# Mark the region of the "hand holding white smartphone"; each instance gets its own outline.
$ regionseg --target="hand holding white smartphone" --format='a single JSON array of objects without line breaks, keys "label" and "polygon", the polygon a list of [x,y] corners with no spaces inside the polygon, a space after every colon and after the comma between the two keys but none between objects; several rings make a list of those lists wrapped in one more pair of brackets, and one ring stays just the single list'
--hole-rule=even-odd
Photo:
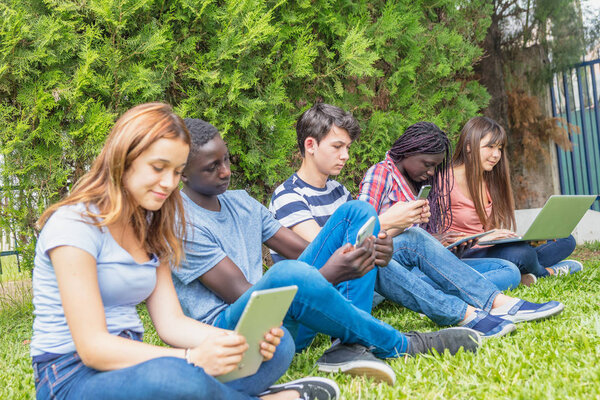
[{"label": "hand holding white smartphone", "polygon": [[355,243],[355,247],[359,247],[364,241],[367,238],[373,235],[375,226],[376,219],[373,215],[358,231]]},{"label": "hand holding white smartphone", "polygon": [[426,200],[431,190],[431,185],[423,185],[420,190],[417,196],[417,200]]}]

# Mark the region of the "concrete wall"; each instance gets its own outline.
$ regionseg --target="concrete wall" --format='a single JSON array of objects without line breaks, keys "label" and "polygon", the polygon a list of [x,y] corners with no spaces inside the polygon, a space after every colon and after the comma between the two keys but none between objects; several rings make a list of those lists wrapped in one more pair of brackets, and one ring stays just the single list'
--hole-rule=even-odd
[{"label": "concrete wall", "polygon": [[[578,244],[582,244],[586,242],[600,241],[600,212],[591,210],[588,210],[582,219],[576,227],[573,234]],[[528,209],[516,210],[515,214],[516,218],[517,227],[516,231],[521,234],[524,233],[533,221],[541,209],[542,208],[536,208],[532,209]]]}]

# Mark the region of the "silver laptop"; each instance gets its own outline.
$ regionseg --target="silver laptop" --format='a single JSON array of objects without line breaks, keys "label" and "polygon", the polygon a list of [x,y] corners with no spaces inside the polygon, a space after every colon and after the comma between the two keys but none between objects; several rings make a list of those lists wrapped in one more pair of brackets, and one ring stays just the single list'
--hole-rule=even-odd
[{"label": "silver laptop", "polygon": [[478,245],[490,245],[507,243],[525,241],[537,241],[564,238],[569,236],[595,200],[599,196],[593,195],[554,195],[549,198],[544,206],[525,233],[519,237],[510,238],[487,241],[479,241]]}]

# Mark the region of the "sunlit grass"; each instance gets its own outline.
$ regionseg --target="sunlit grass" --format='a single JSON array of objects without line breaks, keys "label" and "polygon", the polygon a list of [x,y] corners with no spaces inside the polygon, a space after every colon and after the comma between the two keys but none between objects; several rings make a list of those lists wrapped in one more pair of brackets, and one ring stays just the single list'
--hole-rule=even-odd
[{"label": "sunlit grass", "polygon": [[[535,285],[529,288],[522,287],[512,291],[512,295],[533,301],[559,300],[566,305],[565,311],[555,318],[538,322],[520,324],[516,333],[509,337],[487,340],[477,354],[459,352],[455,357],[444,355],[440,357],[426,356],[388,361],[397,374],[397,385],[377,384],[367,379],[337,374],[318,374],[315,364],[317,359],[329,345],[329,339],[320,335],[308,350],[296,356],[291,367],[282,381],[313,375],[327,376],[336,380],[341,387],[343,399],[593,399],[600,398],[600,284],[600,243],[579,247],[575,255],[584,254],[585,271],[572,276],[542,279]],[[35,398],[27,341],[31,337],[32,310],[29,294],[24,290],[22,298],[15,297],[0,312],[0,399],[22,399]],[[423,331],[440,329],[429,320],[398,306],[385,302],[373,311],[375,315],[401,330],[418,330]],[[159,343],[144,307],[140,307],[147,330],[145,341]]]}]

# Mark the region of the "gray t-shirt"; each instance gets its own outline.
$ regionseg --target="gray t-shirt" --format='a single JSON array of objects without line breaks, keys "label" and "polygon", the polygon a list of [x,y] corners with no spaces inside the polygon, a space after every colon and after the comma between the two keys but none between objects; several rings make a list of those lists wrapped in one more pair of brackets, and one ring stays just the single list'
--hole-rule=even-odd
[{"label": "gray t-shirt", "polygon": [[212,324],[217,315],[229,305],[222,299],[202,284],[198,278],[211,269],[226,257],[230,258],[240,269],[249,283],[256,284],[262,276],[262,244],[274,235],[282,227],[265,207],[242,190],[226,191],[218,197],[222,209],[217,212],[207,210],[199,206],[182,193],[186,219],[185,258],[179,269],[173,268],[173,279],[178,296],[185,314],[204,323]]},{"label": "gray t-shirt", "polygon": [[99,228],[93,225],[82,214],[86,209],[83,203],[59,208],[48,220],[41,231],[37,242],[33,274],[34,312],[33,335],[31,345],[31,355],[36,356],[44,353],[65,354],[76,351],[65,317],[54,269],[48,254],[50,250],[60,246],[72,246],[85,251],[96,259],[98,283],[109,333],[116,335],[125,330],[143,333],[143,325],[137,313],[136,306],[152,293],[156,284],[156,269],[159,265],[159,260],[154,256],[147,262],[139,264],[115,241],[107,228]]}]

